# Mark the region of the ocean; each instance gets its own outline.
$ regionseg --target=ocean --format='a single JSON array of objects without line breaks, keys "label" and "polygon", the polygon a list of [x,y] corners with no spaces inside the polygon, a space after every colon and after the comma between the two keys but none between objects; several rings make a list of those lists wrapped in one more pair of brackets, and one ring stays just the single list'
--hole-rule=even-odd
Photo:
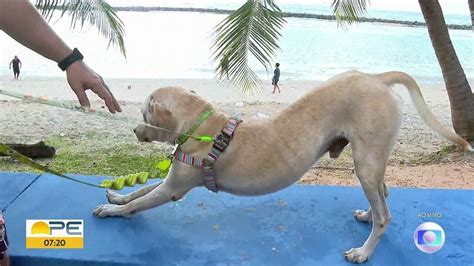
[{"label": "ocean", "polygon": [[[280,42],[280,48],[274,61],[281,63],[281,80],[325,80],[341,72],[352,69],[373,73],[394,70],[405,71],[424,83],[442,83],[441,71],[435,56],[426,27],[412,27],[390,24],[362,23],[352,25],[345,29],[338,27],[337,22],[311,19],[287,18],[287,23],[282,31]],[[211,61],[212,30],[226,15],[203,13],[171,12],[118,12],[124,23],[126,32],[125,42],[127,50],[127,59],[123,57],[115,47],[107,47],[107,40],[100,36],[95,28],[89,26],[73,31],[69,28],[69,21],[67,17],[60,20],[52,25],[55,30],[70,46],[79,48],[84,55],[86,63],[106,78],[154,78],[158,79],[177,78],[210,79],[215,77],[214,71],[216,64]],[[0,31],[0,75],[3,79],[12,76],[7,64],[17,54],[23,63],[21,78],[37,77],[56,77],[64,75],[54,63],[21,46],[4,33]],[[462,65],[468,77],[474,77],[474,40],[472,31],[464,30],[450,30],[450,36]],[[369,17],[416,21],[423,21],[421,13],[373,10],[369,13]],[[287,12],[330,14],[329,5],[282,4],[281,8]],[[216,6],[215,1],[194,1],[192,7],[231,9],[237,7],[238,3],[230,2]],[[447,23],[470,25],[470,16],[447,14],[446,19]],[[270,79],[273,68],[267,71],[254,60],[250,60],[252,67],[262,79]],[[186,2],[158,1],[160,6],[191,6]],[[140,5],[140,1],[129,2],[121,0],[122,5]]]}]

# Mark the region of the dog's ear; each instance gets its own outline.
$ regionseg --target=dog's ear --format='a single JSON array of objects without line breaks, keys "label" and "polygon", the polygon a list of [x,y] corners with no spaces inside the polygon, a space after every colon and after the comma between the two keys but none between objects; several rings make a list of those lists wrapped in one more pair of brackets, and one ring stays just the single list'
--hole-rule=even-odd
[{"label": "dog's ear", "polygon": [[148,100],[148,107],[147,105],[148,112],[149,114],[160,113],[169,113],[170,111],[161,103],[156,100],[155,99],[153,96],[149,96]]},{"label": "dog's ear", "polygon": [[164,105],[158,101],[151,97],[149,103],[148,110],[150,114],[154,117],[155,121],[155,123],[157,123],[161,125],[170,125],[172,118],[171,111]]},{"label": "dog's ear", "polygon": [[148,109],[149,112],[153,114],[167,114],[171,112],[161,103],[157,101],[151,95],[150,99]]},{"label": "dog's ear", "polygon": [[153,96],[151,96],[153,95],[149,96],[148,101],[148,109],[147,107],[148,113],[152,114],[154,112],[154,108],[155,100]]},{"label": "dog's ear", "polygon": [[166,116],[170,116],[171,114],[171,112],[162,104],[158,102],[155,102],[154,105],[153,109],[153,114],[161,116],[165,115]]}]

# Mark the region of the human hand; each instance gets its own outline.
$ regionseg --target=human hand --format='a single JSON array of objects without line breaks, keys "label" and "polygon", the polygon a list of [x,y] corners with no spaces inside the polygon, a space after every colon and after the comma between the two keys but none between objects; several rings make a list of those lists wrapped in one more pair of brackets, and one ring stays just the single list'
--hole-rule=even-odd
[{"label": "human hand", "polygon": [[104,81],[100,75],[96,73],[91,69],[81,60],[75,62],[68,67],[66,71],[68,83],[76,95],[81,105],[82,106],[89,107],[90,103],[85,91],[90,89],[106,102],[105,103],[111,113],[121,112],[122,111],[119,104]]}]

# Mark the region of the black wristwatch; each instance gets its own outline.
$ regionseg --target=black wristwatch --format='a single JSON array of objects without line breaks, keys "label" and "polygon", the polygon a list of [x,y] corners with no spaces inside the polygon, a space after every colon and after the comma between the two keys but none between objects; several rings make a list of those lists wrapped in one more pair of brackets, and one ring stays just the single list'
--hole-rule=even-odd
[{"label": "black wristwatch", "polygon": [[62,70],[65,71],[70,65],[79,60],[81,60],[84,58],[77,48],[74,48],[72,53],[58,63],[58,67]]}]

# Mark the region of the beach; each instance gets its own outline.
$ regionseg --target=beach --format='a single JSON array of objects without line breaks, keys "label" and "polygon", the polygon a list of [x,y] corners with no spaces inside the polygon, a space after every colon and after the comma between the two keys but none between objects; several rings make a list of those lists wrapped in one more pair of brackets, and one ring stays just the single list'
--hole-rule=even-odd
[{"label": "beach", "polygon": [[332,265],[351,263],[410,265],[437,263],[466,265],[474,261],[468,232],[473,231],[474,141],[472,134],[474,74],[474,7],[463,0],[417,1],[340,1],[280,0],[276,1],[212,0],[106,0],[102,1],[7,1],[1,4],[0,52],[0,217],[0,240],[8,235],[11,242],[0,241],[0,264],[23,265],[90,264],[165,265],[171,264]]},{"label": "beach", "polygon": [[[175,1],[122,0],[110,2],[116,6],[129,7],[136,5],[152,7],[171,7],[175,10],[146,8],[145,12],[139,12],[135,9],[123,8],[118,13],[125,26],[126,58],[115,46],[108,47],[107,42],[93,27],[71,30],[67,19],[51,24],[53,28],[68,44],[78,48],[85,57],[84,61],[104,78],[123,108],[124,112],[109,118],[98,117],[0,96],[0,142],[19,143],[32,143],[42,140],[56,147],[58,157],[43,162],[65,171],[96,175],[123,175],[144,170],[170,151],[170,147],[162,144],[138,143],[132,130],[142,119],[141,104],[154,89],[167,86],[178,86],[192,90],[213,103],[218,110],[247,119],[274,116],[325,80],[345,71],[353,69],[368,73],[377,73],[395,70],[408,73],[420,83],[425,100],[437,118],[445,125],[451,128],[450,107],[440,67],[425,27],[412,27],[413,21],[424,21],[421,12],[370,10],[368,17],[375,21],[391,21],[396,23],[357,23],[345,28],[338,27],[338,22],[311,18],[315,14],[324,16],[332,14],[329,4],[325,5],[285,3],[281,6],[284,12],[307,14],[303,17],[287,17],[272,66],[263,67],[255,58],[249,57],[249,65],[263,82],[257,95],[246,95],[214,80],[216,64],[212,57],[213,33],[216,26],[225,18],[225,14],[187,12],[183,7],[218,9],[234,9],[241,5],[240,1],[226,2],[209,0],[194,3]],[[473,172],[473,156],[460,151],[438,136],[421,121],[403,87],[394,87],[404,100],[401,130],[388,164],[386,180],[390,186],[474,189]],[[0,47],[4,56],[0,65],[0,88],[14,92],[36,96],[46,96],[50,99],[76,103],[76,98],[56,64],[22,46],[0,31]],[[351,152],[348,146],[337,160],[324,157],[301,179],[302,183],[337,185],[358,185],[357,179],[353,176]],[[472,30],[449,30],[449,34],[467,78],[474,77],[474,55],[472,51]],[[273,66],[277,61],[280,65],[282,94],[272,94],[271,81]],[[7,63],[12,55],[18,55],[23,64],[19,81],[14,81]],[[465,14],[445,14],[447,24],[470,25],[470,17]],[[5,159],[0,159],[0,169],[25,171],[30,170]],[[89,92],[93,108],[105,110],[102,102]],[[404,21],[410,25],[401,25],[395,21]],[[117,167],[117,159],[126,166]],[[138,166],[130,161],[141,162]]]},{"label": "beach", "polygon": [[[209,79],[105,79],[122,106],[123,113],[107,118],[100,117],[16,99],[0,95],[0,124],[2,128],[0,135],[0,143],[31,143],[52,138],[77,141],[74,149],[100,153],[115,146],[128,145],[130,152],[143,155],[169,152],[170,146],[157,143],[138,143],[133,133],[133,128],[143,120],[140,111],[143,100],[155,89],[167,86],[178,86],[194,90],[198,94],[213,103],[217,110],[225,112],[230,115],[238,115],[244,120],[252,118],[263,119],[275,115],[310,90],[318,86],[322,81],[298,81],[282,80],[282,94],[272,94],[269,81],[265,81],[260,94],[253,96],[244,96],[225,85]],[[473,156],[449,147],[450,143],[438,136],[422,122],[403,87],[395,86],[394,90],[404,99],[403,120],[399,136],[389,161],[386,176],[388,186],[452,188],[474,189],[472,174],[474,170]],[[301,179],[301,183],[337,185],[357,185],[358,181],[352,174],[351,150],[347,148],[337,160],[325,156]],[[76,99],[64,78],[34,78],[15,80],[5,77],[1,86],[6,90],[36,96],[46,96],[51,100],[75,102]],[[436,117],[445,125],[451,128],[449,100],[443,84],[420,84],[425,100]],[[93,108],[105,110],[103,104],[96,96],[89,93]]]}]

